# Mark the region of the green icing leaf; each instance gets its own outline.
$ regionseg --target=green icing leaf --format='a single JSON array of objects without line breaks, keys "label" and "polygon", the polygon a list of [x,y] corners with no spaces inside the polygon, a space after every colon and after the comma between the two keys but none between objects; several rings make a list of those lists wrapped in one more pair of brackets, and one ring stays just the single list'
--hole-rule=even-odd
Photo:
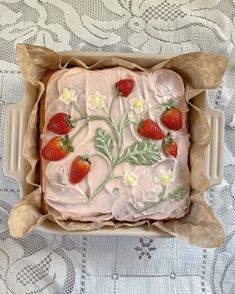
[{"label": "green icing leaf", "polygon": [[186,188],[182,187],[177,187],[176,189],[169,193],[168,192],[167,198],[170,199],[177,201],[178,201],[182,200],[185,196],[185,194],[189,191]]},{"label": "green icing leaf", "polygon": [[112,161],[112,154],[113,144],[113,140],[109,133],[107,131],[100,128],[99,128],[96,130],[95,143],[96,150],[103,154],[111,163]]},{"label": "green icing leaf", "polygon": [[160,157],[158,148],[155,144],[148,140],[142,140],[144,141],[134,143],[129,147],[126,149],[121,159],[121,162],[128,162],[134,165],[151,165],[159,161]]}]

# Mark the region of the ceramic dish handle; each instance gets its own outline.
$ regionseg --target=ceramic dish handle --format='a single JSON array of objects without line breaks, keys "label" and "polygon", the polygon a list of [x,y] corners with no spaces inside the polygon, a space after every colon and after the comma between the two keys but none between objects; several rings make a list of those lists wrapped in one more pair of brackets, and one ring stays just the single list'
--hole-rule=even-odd
[{"label": "ceramic dish handle", "polygon": [[208,107],[207,116],[207,120],[212,130],[212,140],[211,142],[205,151],[204,156],[204,164],[206,175],[210,179],[212,184],[218,184],[222,181],[223,175],[224,143],[224,113],[221,111],[215,110]]},{"label": "ceramic dish handle", "polygon": [[24,114],[23,105],[22,101],[16,104],[8,106],[6,111],[5,126],[5,136],[4,147],[5,145],[4,154],[4,173],[8,176],[12,176],[17,179],[20,173],[22,166],[22,151],[23,139],[25,131],[25,127],[23,123],[23,118]]},{"label": "ceramic dish handle", "polygon": [[29,115],[33,107],[34,101],[31,101],[31,103],[26,102],[25,96],[28,90],[32,91],[32,95],[36,97],[35,93],[37,90],[33,87],[26,83],[25,88],[25,94],[23,98],[20,102],[8,106],[6,110],[5,121],[5,127],[4,150],[4,161],[3,170],[5,175],[13,178],[19,183],[21,195],[25,193],[28,193],[33,190],[32,186],[26,183],[26,176],[30,169],[28,162],[22,157],[22,152],[24,137],[27,126]]},{"label": "ceramic dish handle", "polygon": [[212,185],[218,184],[222,181],[223,173],[223,169],[224,137],[224,113],[221,111],[213,109],[209,106],[208,102],[208,98],[207,91],[205,91],[193,98],[190,102],[200,109],[204,112],[207,120],[211,128],[212,133],[212,137],[211,142],[206,149],[204,153],[204,168],[206,176],[210,179]]}]

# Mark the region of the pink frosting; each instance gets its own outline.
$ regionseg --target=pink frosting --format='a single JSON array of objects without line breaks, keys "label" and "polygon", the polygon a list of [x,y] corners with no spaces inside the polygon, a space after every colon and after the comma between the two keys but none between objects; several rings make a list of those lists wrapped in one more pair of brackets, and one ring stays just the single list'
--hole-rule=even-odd
[{"label": "pink frosting", "polygon": [[[103,109],[89,110],[87,97],[98,91],[107,97],[106,101],[108,108],[112,100],[114,87],[119,79],[132,78],[135,82],[135,86],[129,97],[117,98],[114,103],[112,114],[114,122],[118,123],[121,115],[129,105],[129,100],[133,97],[144,98],[152,105],[164,102],[171,96],[179,101],[177,108],[181,109],[183,120],[183,128],[179,131],[172,131],[173,137],[178,146],[178,156],[174,159],[170,159],[161,152],[161,160],[150,166],[138,166],[127,163],[120,164],[114,171],[114,177],[128,173],[133,172],[138,176],[137,185],[133,187],[125,185],[121,177],[117,177],[106,184],[105,188],[92,200],[88,202],[89,197],[109,173],[109,167],[106,161],[100,156],[90,157],[91,169],[87,177],[78,184],[74,185],[69,182],[69,174],[72,161],[79,155],[87,155],[95,153],[94,135],[98,126],[110,132],[108,125],[102,121],[91,121],[85,129],[74,139],[73,144],[75,151],[59,161],[48,161],[42,158],[43,173],[42,184],[44,198],[48,205],[50,213],[54,214],[60,220],[70,219],[84,221],[105,221],[111,219],[131,222],[144,219],[158,220],[168,218],[178,218],[184,215],[189,203],[188,197],[190,186],[188,163],[189,136],[187,132],[186,119],[188,108],[184,98],[184,86],[180,77],[172,71],[163,69],[150,72],[136,72],[120,67],[110,69],[98,70],[87,70],[80,68],[65,69],[58,71],[53,75],[48,84],[45,105],[45,126],[41,136],[43,148],[55,135],[47,130],[46,126],[50,118],[58,112],[67,112],[73,119],[80,116],[72,105],[66,105],[58,99],[65,88],[75,90],[82,110],[88,114],[104,115]],[[170,192],[178,187],[184,187],[189,191],[183,199],[178,201],[166,200],[156,205],[154,197],[163,188],[153,180],[155,175],[160,169],[169,169],[173,169],[173,178],[165,190]],[[135,125],[130,125],[123,131],[123,149],[135,142],[143,139],[137,134]],[[157,110],[147,113],[150,118],[157,120],[163,131],[167,134],[167,129],[158,118],[163,110]],[[69,134],[70,137],[80,128],[83,122],[79,121]],[[147,203],[152,207],[141,213],[141,209]],[[162,141],[152,141],[160,147]]]}]

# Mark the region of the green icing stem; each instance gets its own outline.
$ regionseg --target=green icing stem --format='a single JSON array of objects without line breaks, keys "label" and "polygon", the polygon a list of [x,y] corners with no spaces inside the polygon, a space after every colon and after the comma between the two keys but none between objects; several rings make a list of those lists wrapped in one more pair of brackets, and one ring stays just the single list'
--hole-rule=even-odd
[{"label": "green icing stem", "polygon": [[[72,105],[80,115],[82,118],[85,118],[86,116],[81,110],[79,106],[80,105],[75,102],[72,102]],[[77,121],[76,119],[75,122]]]},{"label": "green icing stem", "polygon": [[113,176],[112,178],[114,168],[116,167],[114,166],[115,167],[111,167],[109,172],[105,179],[104,180],[97,188],[90,198],[87,200],[87,204],[88,203],[97,196],[98,193],[102,191],[107,183],[111,180],[112,180]]},{"label": "green icing stem", "polygon": [[109,113],[110,117],[111,115],[113,104],[116,99],[119,95],[119,91],[116,89],[115,88],[115,93],[114,93],[110,106]]},{"label": "green icing stem", "polygon": [[115,137],[116,149],[116,154],[110,165],[110,169],[108,173],[108,174],[104,180],[97,188],[93,194],[89,199],[87,202],[89,202],[96,197],[97,194],[104,189],[105,185],[113,178],[113,172],[116,167],[120,162],[119,161],[120,156],[122,139],[122,135],[123,123],[125,122],[126,118],[127,115],[130,110],[129,108],[124,112],[121,118],[119,126],[116,125],[111,116],[111,115],[113,104],[115,100],[118,96],[118,92],[116,92],[111,103],[109,111],[105,110],[108,116],[108,119],[106,119],[107,122],[111,128]]},{"label": "green icing stem", "polygon": [[165,201],[168,199],[163,199],[163,198],[165,194],[166,187],[163,187],[163,190],[158,197],[160,198],[159,201],[148,207],[143,209],[144,210],[136,210],[141,213],[156,206],[160,203]]},{"label": "green icing stem", "polygon": [[[105,186],[113,177],[113,172],[116,167],[119,163],[119,159],[120,155],[122,138],[121,136],[121,132],[120,128],[116,126],[115,122],[112,119],[111,114],[114,98],[111,103],[109,113],[105,112],[108,114],[108,118],[107,122],[110,126],[113,132],[115,137],[116,149],[117,150],[115,158],[111,161],[110,165],[110,169],[108,173],[108,174],[104,180],[97,188],[93,194],[88,200],[87,203],[88,203],[93,199],[94,199],[99,192],[103,190]],[[122,117],[121,120],[122,122]]]},{"label": "green icing stem", "polygon": [[160,200],[152,205],[148,207],[141,210],[136,209],[137,211],[141,213],[150,209],[158,205],[159,203],[169,201],[179,201],[183,199],[188,191],[186,188],[182,187],[178,187],[174,190],[172,192],[168,193],[166,198],[163,198],[163,197],[165,193],[166,188],[164,187],[163,191],[161,192],[159,196]]}]

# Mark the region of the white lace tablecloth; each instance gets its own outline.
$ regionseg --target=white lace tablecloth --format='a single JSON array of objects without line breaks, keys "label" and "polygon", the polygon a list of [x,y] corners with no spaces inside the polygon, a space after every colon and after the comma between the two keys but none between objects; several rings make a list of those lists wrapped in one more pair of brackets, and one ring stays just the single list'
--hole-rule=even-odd
[{"label": "white lace tablecloth", "polygon": [[[50,293],[123,294],[182,293],[186,294],[211,293],[235,294],[235,91],[235,1],[229,0],[96,0],[85,1],[63,0],[0,0],[0,175],[0,293]],[[4,116],[7,105],[19,101],[23,92],[23,80],[15,61],[15,43],[25,42],[47,46],[55,50],[150,52],[165,54],[178,54],[198,50],[205,50],[230,56],[230,64],[220,88],[209,93],[210,102],[215,108],[223,110],[225,114],[225,139],[224,178],[221,184],[213,187],[206,195],[209,203],[224,226],[226,237],[225,245],[216,249],[203,249],[190,246],[176,239],[99,237],[59,236],[42,233],[36,231],[21,239],[13,239],[9,234],[7,223],[8,216],[12,206],[19,197],[19,187],[14,180],[4,177],[2,170],[3,158]]]}]

